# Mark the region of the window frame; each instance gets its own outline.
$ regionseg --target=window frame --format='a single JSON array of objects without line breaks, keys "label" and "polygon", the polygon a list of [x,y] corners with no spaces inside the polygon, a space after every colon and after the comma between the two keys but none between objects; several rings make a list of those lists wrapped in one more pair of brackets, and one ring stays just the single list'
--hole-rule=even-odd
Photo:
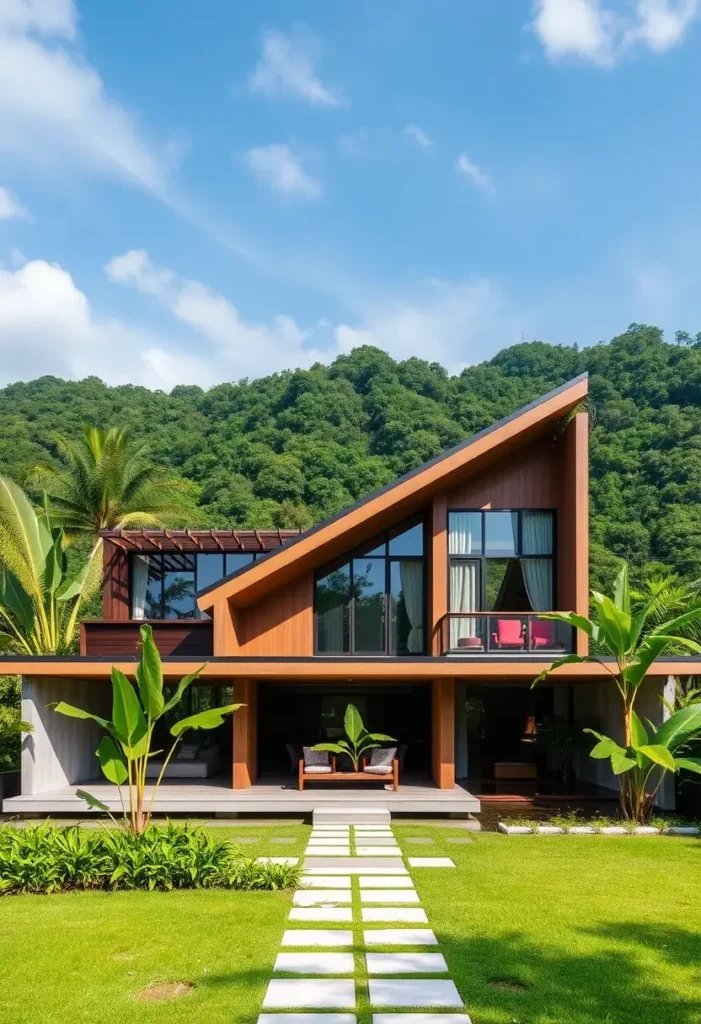
[{"label": "window frame", "polygon": [[[243,552],[239,550],[229,551],[204,551],[197,549],[182,551],[176,549],[159,551],[145,551],[141,550],[129,552],[128,569],[128,589],[129,611],[130,620],[137,622],[174,622],[181,621],[185,622],[200,619],[196,600],[196,596],[201,587],[198,578],[198,556],[203,555],[220,557],[222,561],[222,580],[226,574],[226,555],[250,554],[254,563],[258,552]],[[165,556],[178,555],[194,556],[194,593],[195,597],[192,617],[184,618],[166,618],[164,613],[165,609],[165,604],[163,584],[163,560]],[[135,557],[148,557],[150,566],[150,560],[157,560],[161,563],[160,614],[158,618],[148,617],[141,619],[135,619],[133,615],[133,566]]]},{"label": "window frame", "polygon": [[[313,655],[321,657],[364,658],[392,658],[425,657],[427,648],[428,614],[427,529],[425,519],[414,517],[372,537],[364,544],[316,570],[313,579]],[[424,642],[423,651],[400,655],[389,649],[391,641],[391,563],[403,561],[421,562],[423,566],[422,593],[424,618]],[[384,651],[355,651],[355,582],[354,561],[363,558],[373,561],[384,560],[383,643]],[[349,599],[349,651],[320,651],[318,647],[318,623],[317,582],[344,565],[349,565],[350,582]],[[422,526],[422,539],[423,553],[419,555],[390,555],[389,550],[389,540],[417,525]],[[384,542],[385,554],[372,556],[361,553],[369,548],[373,549]]]},{"label": "window frame", "polygon": [[[480,606],[475,613],[485,614],[493,611],[486,608],[487,599],[487,562],[491,560],[506,560],[510,558],[527,559],[549,559],[552,564],[552,587],[554,608],[548,610],[553,611],[558,607],[557,566],[558,538],[557,525],[557,509],[548,507],[498,508],[483,509],[466,507],[450,507],[446,513],[446,529],[447,547],[449,547],[449,520],[451,514],[468,513],[481,514],[482,548],[481,554],[451,554],[448,549],[447,556],[448,568],[446,590],[446,605],[449,615],[452,611],[450,604],[450,566],[453,561],[474,560],[480,562]],[[504,513],[517,513],[518,524],[517,531],[517,552],[512,555],[495,554],[491,555],[486,554],[486,515],[490,513]],[[527,555],[522,554],[522,514],[530,512],[548,512],[552,518],[552,553],[548,555],[539,554]],[[501,609],[506,612],[510,609]]]}]

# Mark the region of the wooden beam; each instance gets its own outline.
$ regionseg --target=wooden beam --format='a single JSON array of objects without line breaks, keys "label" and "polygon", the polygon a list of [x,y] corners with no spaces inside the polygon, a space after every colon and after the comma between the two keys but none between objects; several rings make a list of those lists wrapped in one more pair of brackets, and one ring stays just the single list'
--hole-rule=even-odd
[{"label": "wooden beam", "polygon": [[452,789],[455,785],[455,762],[454,739],[455,724],[454,720],[455,692],[455,683],[453,678],[446,679],[434,679],[432,694],[432,759],[434,784],[440,789]]},{"label": "wooden beam", "polygon": [[257,775],[257,683],[249,679],[241,679],[234,682],[234,702],[246,705],[233,714],[233,758],[232,785],[235,790],[246,789],[256,781]]}]

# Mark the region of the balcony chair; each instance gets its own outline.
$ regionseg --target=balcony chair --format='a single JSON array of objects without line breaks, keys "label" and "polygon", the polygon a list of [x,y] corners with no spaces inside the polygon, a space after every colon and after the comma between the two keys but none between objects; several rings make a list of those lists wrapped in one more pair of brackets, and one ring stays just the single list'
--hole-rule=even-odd
[{"label": "balcony chair", "polygon": [[523,649],[525,644],[525,639],[523,623],[520,619],[509,619],[496,619],[496,631],[492,633],[492,646],[501,649]]},{"label": "balcony chair", "polygon": [[548,620],[531,620],[530,625],[530,644],[532,649],[545,648],[551,648],[557,645],[557,640],[555,622]]}]

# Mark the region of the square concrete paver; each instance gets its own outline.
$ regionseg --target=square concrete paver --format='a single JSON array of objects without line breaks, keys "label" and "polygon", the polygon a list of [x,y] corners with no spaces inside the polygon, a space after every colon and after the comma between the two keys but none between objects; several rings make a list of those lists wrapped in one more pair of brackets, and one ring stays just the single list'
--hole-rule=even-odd
[{"label": "square concrete paver", "polygon": [[293,902],[294,906],[305,906],[309,907],[327,904],[346,904],[351,903],[351,894],[350,890],[337,889],[332,890],[315,890],[311,891],[299,890],[294,893]]},{"label": "square concrete paver", "polygon": [[455,864],[450,858],[438,857],[432,858],[408,857],[410,867],[417,867],[446,868],[456,868]]},{"label": "square concrete paver", "polygon": [[363,857],[396,857],[400,852],[399,848],[395,845],[389,847],[381,846],[374,846],[356,845],[356,855]]},{"label": "square concrete paver", "polygon": [[350,1013],[275,1013],[269,1014],[263,1013],[258,1016],[257,1024],[357,1024],[357,1019],[355,1015]]},{"label": "square concrete paver", "polygon": [[285,952],[277,954],[274,966],[275,972],[285,972],[314,975],[325,974],[325,975],[353,974],[355,966],[353,953],[303,952]]},{"label": "square concrete paver", "polygon": [[366,889],[371,888],[378,889],[413,889],[414,885],[413,881],[408,874],[405,876],[365,876],[361,875],[358,879],[361,889]]},{"label": "square concrete paver", "polygon": [[428,924],[428,919],[425,910],[415,907],[362,907],[361,911],[362,923],[386,922]]},{"label": "square concrete paver", "polygon": [[379,846],[383,847],[388,846],[392,846],[397,847],[396,840],[391,836],[384,837],[380,836],[356,836],[356,844],[362,844],[364,846]]},{"label": "square concrete paver", "polygon": [[[304,861],[304,869],[306,873],[327,873],[326,869],[331,868],[335,870],[330,873],[336,873],[335,869],[342,869],[337,872],[342,874],[375,873],[375,869],[379,869],[378,873],[407,874],[407,869],[402,859],[396,856],[391,860],[374,856],[377,851],[373,850],[373,857],[347,857],[336,859],[308,854]],[[314,869],[324,869],[319,871]]]},{"label": "square concrete paver", "polygon": [[348,847],[350,841],[345,837],[328,836],[318,837],[312,836],[309,841],[309,845],[316,845],[339,846]]},{"label": "square concrete paver", "polygon": [[346,846],[342,847],[318,846],[310,843],[305,850],[305,856],[328,857],[349,857],[351,854],[350,847]]},{"label": "square concrete paver", "polygon": [[432,946],[438,945],[438,941],[432,929],[389,928],[387,929],[363,930],[363,939],[365,946],[379,945]]},{"label": "square concrete paver", "polygon": [[353,946],[353,930],[341,929],[291,929],[284,931],[281,946],[286,947],[330,947]]},{"label": "square concrete paver", "polygon": [[355,982],[351,979],[274,979],[269,982],[262,1008],[304,1008],[308,1009],[345,1008],[354,1009],[356,1004],[355,993]]},{"label": "square concrete paver", "polygon": [[324,889],[343,888],[351,888],[351,878],[348,874],[344,876],[340,875],[308,875],[306,874],[301,877],[301,885],[308,888],[320,888]]},{"label": "square concrete paver", "polygon": [[403,841],[408,844],[419,845],[433,845],[436,841],[430,837],[406,837]]},{"label": "square concrete paver", "polygon": [[[471,1024],[471,1019],[467,1014],[451,1013],[432,1013],[381,1013],[372,1015],[373,1024]],[[309,1024],[306,1021],[298,1024]],[[287,1022],[280,1022],[280,1024],[287,1024]]]},{"label": "square concrete paver", "polygon": [[463,1002],[453,981],[428,979],[417,980],[413,979],[371,979],[368,983],[370,1004],[374,1006],[439,1007],[463,1007]]},{"label": "square concrete paver", "polygon": [[367,971],[369,975],[421,974],[426,973],[446,973],[448,968],[445,960],[441,953],[424,953],[409,952],[405,953],[366,953],[366,960]]},{"label": "square concrete paver", "polygon": [[352,922],[352,907],[320,906],[322,907],[293,907],[288,916],[288,920],[292,922],[299,922],[348,923]]},{"label": "square concrete paver", "polygon": [[366,890],[361,890],[360,896],[362,904],[417,904],[420,902],[419,897],[415,890],[395,890],[391,889],[383,890],[376,889]]}]

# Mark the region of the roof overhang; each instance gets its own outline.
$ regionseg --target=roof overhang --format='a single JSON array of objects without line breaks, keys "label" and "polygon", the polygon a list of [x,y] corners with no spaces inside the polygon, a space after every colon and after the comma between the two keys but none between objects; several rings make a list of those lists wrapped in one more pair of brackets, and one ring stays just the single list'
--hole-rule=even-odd
[{"label": "roof overhang", "polygon": [[468,465],[476,474],[503,457],[543,436],[577,407],[588,395],[588,374],[582,374],[426,463],[258,560],[252,565],[233,573],[198,594],[198,604],[201,610],[208,611],[217,603],[226,600],[236,606],[249,606],[302,573],[322,565],[415,513],[438,491],[449,489],[462,478]]}]

